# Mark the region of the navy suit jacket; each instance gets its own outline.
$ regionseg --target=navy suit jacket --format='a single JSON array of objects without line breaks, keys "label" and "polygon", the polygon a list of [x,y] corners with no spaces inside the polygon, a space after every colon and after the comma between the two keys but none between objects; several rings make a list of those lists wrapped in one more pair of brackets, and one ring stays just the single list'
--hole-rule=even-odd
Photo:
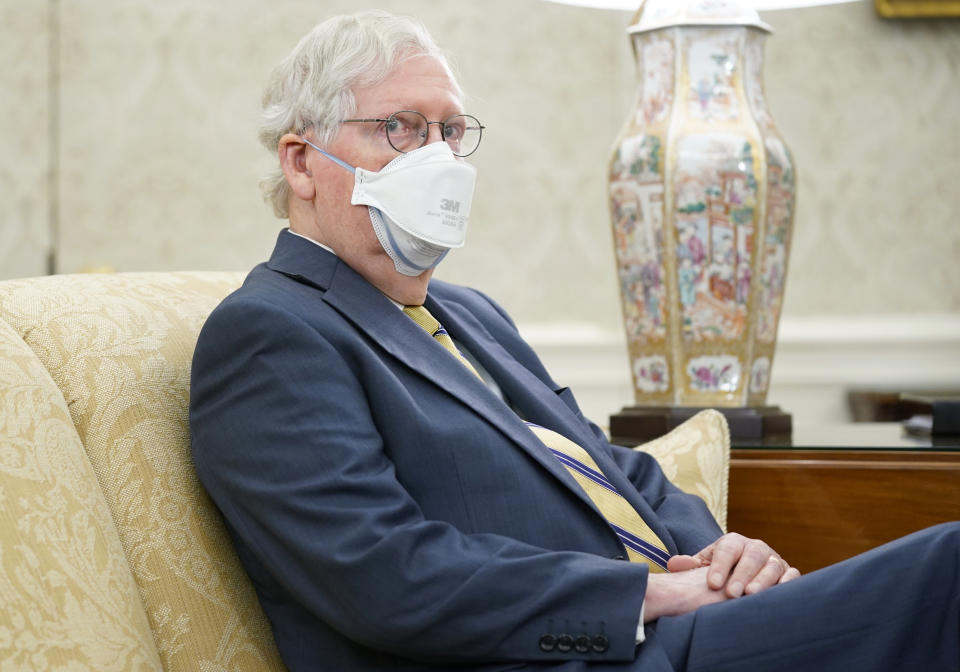
[{"label": "navy suit jacket", "polygon": [[[672,669],[652,627],[644,644],[634,645],[647,577],[646,565],[621,561],[626,551],[588,497],[524,424],[523,418],[554,430],[583,446],[673,553],[694,553],[721,535],[702,501],[673,487],[650,456],[608,444],[600,430],[583,418],[570,391],[554,382],[503,310],[479,292],[433,280],[425,306],[497,381],[509,403],[505,403],[384,296],[342,261],[313,243],[283,231],[269,261],[253,269],[243,286],[213,311],[203,329],[194,356],[190,415],[193,453],[198,476],[221,511],[271,624],[279,649],[291,670],[417,669],[463,665],[476,669],[514,669],[520,661],[563,664],[572,671],[591,661],[593,669]],[[540,647],[543,635],[580,637],[579,646]]]}]

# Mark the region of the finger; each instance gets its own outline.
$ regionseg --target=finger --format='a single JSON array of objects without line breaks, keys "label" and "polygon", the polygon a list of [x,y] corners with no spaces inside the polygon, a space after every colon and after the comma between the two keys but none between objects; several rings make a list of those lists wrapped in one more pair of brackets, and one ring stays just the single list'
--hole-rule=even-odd
[{"label": "finger", "polygon": [[699,568],[704,564],[703,560],[697,556],[681,555],[676,555],[668,558],[667,568],[669,572],[681,572]]},{"label": "finger", "polygon": [[[758,575],[769,566],[777,567],[776,580],[785,570],[785,565],[767,544],[759,540],[747,540],[740,557],[726,584],[727,594],[731,597],[738,597],[744,594],[746,586],[757,579]],[[767,587],[762,583],[768,579],[766,575],[760,579],[762,587]]]},{"label": "finger", "polygon": [[699,558],[705,565],[710,564],[717,544],[719,542],[714,542],[698,552],[694,557]]},{"label": "finger", "polygon": [[755,594],[780,582],[781,579],[789,568],[787,564],[775,555],[771,555],[765,565],[747,585],[744,591],[747,594]]},{"label": "finger", "polygon": [[723,588],[727,583],[732,569],[740,560],[746,542],[746,538],[736,534],[727,534],[714,543],[710,559],[710,570],[708,578],[708,585],[715,590]]},{"label": "finger", "polygon": [[789,567],[780,579],[778,583],[785,583],[801,576],[801,572],[797,569],[793,567]]}]

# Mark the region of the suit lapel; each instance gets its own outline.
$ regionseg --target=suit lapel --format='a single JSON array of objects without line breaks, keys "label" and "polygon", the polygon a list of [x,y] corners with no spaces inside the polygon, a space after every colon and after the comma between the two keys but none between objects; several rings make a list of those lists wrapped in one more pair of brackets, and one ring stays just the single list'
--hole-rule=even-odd
[{"label": "suit lapel", "polygon": [[[323,299],[382,349],[414,371],[432,382],[479,414],[511,440],[517,443],[540,463],[570,487],[576,483],[553,458],[545,453],[536,437],[526,428],[516,414],[429,335],[393,304],[388,298],[335,256],[310,242],[285,231],[281,233],[268,267],[324,290]],[[442,323],[446,313],[441,310],[438,318]]]},{"label": "suit lapel", "polygon": [[[582,446],[589,446],[594,439],[586,437],[580,428],[564,420],[573,414],[556,393],[530,372],[499,344],[476,317],[456,304],[447,304],[428,297],[426,306],[454,337],[464,345],[497,382],[506,397],[527,420],[556,431]],[[505,409],[510,421],[507,436],[522,446],[531,456],[602,517],[595,504],[564,467],[526,426],[517,423],[522,422],[506,404],[497,400],[499,407]],[[606,471],[617,471],[607,463],[600,466]]]},{"label": "suit lapel", "polygon": [[[596,508],[565,468],[551,455],[517,415],[482,382],[420,327],[393,305],[377,290],[364,281],[359,283],[348,277],[353,271],[344,264],[340,264],[324,299],[342,313],[381,347],[410,368],[447,392],[478,414],[526,452],[592,508]],[[444,325],[445,311],[438,309],[439,314],[434,314]],[[427,307],[432,312],[437,305],[428,300]]]},{"label": "suit lapel", "polygon": [[393,304],[387,297],[334,255],[308,240],[299,237],[288,231],[282,231],[267,267],[324,291],[321,299],[333,307],[376,344],[412,369],[423,375],[471,407],[479,404],[488,415],[500,415],[499,409],[488,408],[493,404],[484,404],[486,386],[473,375],[462,375],[466,370],[456,359],[445,353],[440,345]]},{"label": "suit lapel", "polygon": [[471,313],[458,304],[435,301],[428,296],[427,307],[445,326],[455,339],[463,343],[470,353],[475,356],[500,385],[505,395],[525,419],[547,427],[564,435],[573,441],[582,444],[593,440],[592,435],[588,437],[583,426],[565,421],[570,415],[570,410],[552,389],[520,363],[493,337],[482,323]]},{"label": "suit lapel", "polygon": [[[569,473],[549,452],[516,414],[479,379],[471,373],[428,334],[386,299],[383,294],[361,279],[357,283],[352,269],[341,263],[325,296],[326,301],[343,314],[387,352],[419,374],[441,388],[478,414],[526,452],[587,504],[595,509],[595,505],[578,485]],[[443,324],[448,315],[428,298],[427,307]]]},{"label": "suit lapel", "polygon": [[[333,254],[287,231],[282,231],[267,267],[323,290],[323,299],[386,352],[472,409],[528,454],[602,517],[595,505],[563,466],[556,460],[516,414],[430,336],[394,305],[389,299]],[[480,362],[495,378],[505,394],[530,421],[547,427],[588,448],[595,439],[578,424],[567,421],[571,414],[565,403],[553,391],[508,353],[473,315],[457,306],[439,302],[428,296],[426,307]],[[591,454],[602,469],[672,550],[673,541],[642,498],[631,496],[635,490],[606,456],[591,450]]]},{"label": "suit lapel", "polygon": [[[671,554],[677,552],[676,545],[668,531],[647,501],[643,498],[616,463],[603,452],[592,450],[596,438],[583,423],[571,422],[574,415],[555,391],[534,375],[498,343],[478,319],[459,305],[431,302],[428,298],[428,308],[445,326],[454,338],[459,339],[497,381],[506,396],[527,419],[559,433],[587,450],[605,475],[640,514],[643,519],[666,545]],[[602,515],[590,499],[557,460],[551,456],[541,462]],[[541,443],[536,439],[535,454],[545,454]]]}]

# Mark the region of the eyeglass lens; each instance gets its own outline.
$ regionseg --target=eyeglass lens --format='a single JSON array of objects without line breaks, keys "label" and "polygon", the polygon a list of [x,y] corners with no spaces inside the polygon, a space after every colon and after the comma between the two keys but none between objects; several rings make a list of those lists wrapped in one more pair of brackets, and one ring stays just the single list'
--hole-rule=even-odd
[{"label": "eyeglass lens", "polygon": [[470,115],[454,115],[441,122],[429,122],[420,112],[404,110],[390,115],[386,123],[387,138],[393,148],[403,153],[417,149],[426,143],[430,124],[441,124],[443,136],[455,155],[463,157],[473,153],[480,143],[482,128],[478,120]]}]

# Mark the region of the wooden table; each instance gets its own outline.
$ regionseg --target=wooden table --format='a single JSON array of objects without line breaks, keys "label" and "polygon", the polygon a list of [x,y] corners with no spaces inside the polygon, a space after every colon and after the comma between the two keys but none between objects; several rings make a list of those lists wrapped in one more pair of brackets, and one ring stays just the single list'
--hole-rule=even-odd
[{"label": "wooden table", "polygon": [[942,522],[960,519],[960,437],[932,440],[906,437],[898,423],[860,423],[816,428],[795,427],[792,439],[759,443],[734,441],[731,458],[728,529],[765,540],[801,571],[808,572],[852,556],[909,533]]}]

